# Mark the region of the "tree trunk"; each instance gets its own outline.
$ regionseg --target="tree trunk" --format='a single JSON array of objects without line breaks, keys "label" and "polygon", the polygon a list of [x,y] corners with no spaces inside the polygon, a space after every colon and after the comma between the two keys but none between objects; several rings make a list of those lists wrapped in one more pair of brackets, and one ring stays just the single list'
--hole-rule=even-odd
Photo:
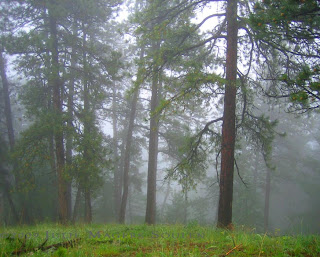
[{"label": "tree trunk", "polygon": [[[6,123],[8,135],[10,150],[12,151],[14,147],[15,143],[14,133],[12,117],[11,103],[10,98],[9,89],[9,85],[6,74],[5,67],[5,60],[3,56],[2,49],[1,49],[0,50],[0,69],[2,81],[3,91],[4,101],[5,105],[4,108],[6,120]],[[0,44],[0,49],[1,47],[1,45]]]},{"label": "tree trunk", "polygon": [[3,168],[1,166],[0,169],[1,177],[3,177],[5,182],[4,185],[4,197],[5,195],[7,199],[14,219],[14,222],[19,222],[19,216],[14,204],[10,191],[9,184],[9,180],[7,179],[7,175]]},{"label": "tree trunk", "polygon": [[267,167],[266,176],[265,196],[265,200],[264,215],[264,231],[265,233],[268,232],[269,226],[269,207],[270,199],[271,181],[271,172],[269,167]]},{"label": "tree trunk", "polygon": [[92,221],[92,211],[91,200],[91,196],[90,189],[87,188],[84,193],[85,201],[85,222],[87,223],[91,223]]},{"label": "tree trunk", "polygon": [[118,148],[118,132],[117,115],[116,110],[117,112],[117,105],[116,96],[117,98],[116,91],[116,85],[114,84],[112,89],[113,89],[112,110],[113,130],[113,153],[114,173],[114,196],[113,194],[114,200],[114,209],[115,217],[119,217],[118,216],[120,212],[121,196],[121,191],[120,182],[121,184],[120,175],[119,159]]},{"label": "tree trunk", "polygon": [[[57,173],[57,164],[55,152],[55,134],[52,128],[48,137],[48,150],[50,158],[49,163],[50,163],[51,171],[53,174]],[[47,106],[48,109],[51,113],[53,110],[53,98],[52,100],[53,92],[53,84],[50,77],[48,79],[48,94],[50,97],[48,101]],[[55,222],[59,216],[59,198],[58,201],[54,200],[52,201],[54,201],[53,205],[54,205],[52,214]],[[44,9],[42,14],[47,25],[50,29],[50,20],[46,10]],[[45,67],[47,67],[48,71],[50,70],[51,66],[51,60],[47,57],[44,62]],[[46,50],[46,56],[50,56],[51,45],[49,45]],[[50,30],[45,32],[46,33],[45,37],[50,38]],[[57,183],[57,185],[57,192],[59,189],[58,190],[59,187]]]},{"label": "tree trunk", "polygon": [[170,186],[171,180],[169,179],[167,184],[167,188],[165,196],[162,204],[161,211],[160,213],[162,214],[160,215],[163,220],[162,223],[164,220],[164,212],[167,200],[169,196],[171,188]]},{"label": "tree trunk", "polygon": [[[158,144],[159,115],[155,112],[158,105],[159,99],[159,74],[158,67],[154,67],[153,70],[152,86],[151,91],[152,91],[151,102],[151,114],[150,123],[149,146],[148,171],[147,184],[147,201],[145,222],[150,225],[156,223],[156,186],[157,166]],[[158,48],[160,44],[152,46],[154,50]]]},{"label": "tree trunk", "polygon": [[[136,88],[131,99],[131,104],[129,120],[128,128],[125,146],[124,152],[123,169],[122,176],[123,186],[123,190],[120,208],[119,219],[119,223],[125,223],[126,209],[128,196],[129,186],[129,177],[130,163],[131,149],[133,133],[135,117],[136,117],[136,108],[138,100],[139,92],[139,88]],[[140,60],[143,58],[144,54],[144,47],[141,48],[140,56]],[[138,78],[138,82],[139,80],[141,78]]]},{"label": "tree trunk", "polygon": [[[3,50],[1,44],[0,47],[0,73],[2,81],[3,92],[4,102],[5,104],[4,109],[6,120],[7,131],[8,135],[10,150],[12,151],[14,147],[15,143],[14,132],[12,118],[11,104],[9,90],[9,84],[7,79],[5,63],[5,60],[3,56]],[[19,222],[19,217],[10,193],[10,183],[8,179],[7,178],[8,174],[6,174],[6,172],[3,167],[0,167],[3,179],[6,180],[4,184],[4,194],[7,198],[11,211],[12,211],[15,222]],[[15,178],[15,182],[16,186],[19,184],[18,177],[16,174]]]},{"label": "tree trunk", "polygon": [[257,191],[258,187],[258,177],[259,161],[259,153],[257,150],[255,157],[255,169],[253,175],[253,182],[254,188],[254,192],[257,196],[258,189]]},{"label": "tree trunk", "polygon": [[[120,151],[119,169],[119,189],[120,195],[119,208],[119,212],[117,217],[116,215],[116,219],[119,220],[119,216],[120,212],[121,201],[123,190],[123,171],[124,167],[125,145],[124,139],[123,138],[123,143],[121,144]],[[126,118],[126,120],[129,120],[129,113],[127,113]]]},{"label": "tree trunk", "polygon": [[124,156],[123,180],[123,192],[122,196],[121,203],[119,218],[119,222],[121,223],[125,223],[126,208],[127,204],[129,185],[129,179],[130,161],[130,157],[133,133],[136,110],[137,103],[139,94],[139,90],[137,88],[132,96],[130,114],[128,129],[127,133],[125,149]]},{"label": "tree trunk", "polygon": [[[74,71],[76,64],[76,58],[75,47],[72,48],[71,59],[71,77],[70,82],[68,88],[68,97],[67,101],[68,115],[67,126],[68,128],[66,134],[66,163],[70,169],[72,162],[73,137],[72,133],[73,127],[73,114],[74,102],[73,98],[74,96],[74,92],[75,76]],[[72,179],[70,175],[69,178],[66,184],[67,188],[67,216],[69,221],[71,221],[72,217]],[[73,35],[77,35],[77,29],[75,22],[76,23],[74,20],[73,29]]]},{"label": "tree trunk", "polygon": [[237,73],[237,35],[238,31],[237,16],[237,0],[229,0],[227,4],[227,45],[226,68],[226,79],[227,81],[225,89],[224,106],[224,110],[222,130],[221,159],[220,189],[220,193],[218,215],[218,227],[226,228],[232,224],[232,208],[233,186],[234,162],[235,129],[236,90],[237,91],[236,83]]},{"label": "tree trunk", "polygon": [[184,193],[184,224],[187,224],[188,216],[188,193],[187,188]]},{"label": "tree trunk", "polygon": [[4,212],[4,196],[3,192],[0,192],[0,225],[1,227],[5,225]]},{"label": "tree trunk", "polygon": [[75,224],[78,214],[80,205],[81,191],[81,189],[79,185],[77,192],[75,201],[73,211],[72,220],[72,224]]},{"label": "tree trunk", "polygon": [[[49,146],[48,144],[49,149],[50,161],[49,161],[52,174],[55,174],[57,170],[56,158],[55,154],[54,141],[54,135],[53,131],[51,131],[51,135],[49,135]],[[54,200],[53,216],[55,221],[59,218],[59,199],[58,201]]]},{"label": "tree trunk", "polygon": [[133,224],[133,212],[132,199],[133,201],[132,194],[132,190],[133,192],[132,188],[129,188],[129,193],[128,208],[128,212],[130,223],[128,224]]},{"label": "tree trunk", "polygon": [[[89,137],[91,130],[92,123],[90,109],[89,97],[88,76],[88,66],[86,52],[85,53],[86,45],[86,29],[84,23],[82,24],[83,36],[83,72],[83,94],[84,104],[83,108],[84,114],[84,130],[83,135],[85,139]],[[85,174],[87,175],[84,186],[85,211],[85,223],[92,223],[92,211],[91,202],[90,183],[86,180],[89,179],[89,174]],[[84,150],[84,160],[91,161],[91,155],[88,150],[88,142],[85,141]]]},{"label": "tree trunk", "polygon": [[50,9],[54,7],[49,5],[49,15],[50,37],[51,66],[51,70],[50,83],[53,89],[53,106],[57,121],[55,121],[59,123],[55,129],[54,127],[55,150],[56,160],[56,166],[58,181],[58,188],[59,218],[60,222],[64,224],[67,222],[67,196],[66,183],[64,177],[64,170],[65,166],[64,153],[63,134],[62,113],[62,102],[61,98],[62,86],[60,81],[59,68],[58,36],[57,33],[57,22],[53,9]]}]

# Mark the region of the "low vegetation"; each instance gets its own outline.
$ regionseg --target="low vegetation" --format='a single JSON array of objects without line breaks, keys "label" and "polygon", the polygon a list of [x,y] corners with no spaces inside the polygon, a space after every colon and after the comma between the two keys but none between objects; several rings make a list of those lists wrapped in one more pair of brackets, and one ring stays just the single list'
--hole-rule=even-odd
[{"label": "low vegetation", "polygon": [[285,236],[274,234],[257,234],[254,229],[249,229],[242,227],[238,227],[232,230],[223,230],[200,226],[195,223],[191,223],[185,226],[181,225],[168,226],[164,225],[151,226],[143,225],[88,225],[66,226],[51,224],[43,224],[32,226],[1,228],[0,249],[0,256],[71,256],[283,256],[320,256],[320,236],[314,235],[307,235]]}]

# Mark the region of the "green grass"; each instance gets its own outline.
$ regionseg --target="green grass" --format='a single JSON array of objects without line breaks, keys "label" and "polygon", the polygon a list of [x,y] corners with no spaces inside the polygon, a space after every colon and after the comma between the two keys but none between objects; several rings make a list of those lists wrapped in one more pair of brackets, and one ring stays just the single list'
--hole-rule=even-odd
[{"label": "green grass", "polygon": [[[262,256],[320,256],[320,237],[315,235],[305,236],[268,236],[239,228],[232,231],[221,230],[210,227],[204,227],[194,224],[184,225],[159,225],[155,226],[137,225],[88,225],[66,226],[51,224],[41,224],[34,226],[0,228],[0,256],[15,256],[14,251],[25,249],[29,251],[19,256],[142,256]],[[46,241],[45,246],[76,239],[81,237],[81,240],[63,247],[59,246],[45,250],[35,250]]]}]

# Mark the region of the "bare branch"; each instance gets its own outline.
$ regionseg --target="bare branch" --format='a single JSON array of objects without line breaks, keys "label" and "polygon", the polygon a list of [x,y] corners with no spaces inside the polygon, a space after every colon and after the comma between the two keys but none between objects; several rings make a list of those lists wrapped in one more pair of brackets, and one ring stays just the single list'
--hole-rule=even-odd
[{"label": "bare branch", "polygon": [[245,186],[247,188],[248,188],[247,183],[245,183],[242,177],[241,177],[238,165],[236,159],[234,159],[236,168],[237,170],[238,175],[242,182]]}]

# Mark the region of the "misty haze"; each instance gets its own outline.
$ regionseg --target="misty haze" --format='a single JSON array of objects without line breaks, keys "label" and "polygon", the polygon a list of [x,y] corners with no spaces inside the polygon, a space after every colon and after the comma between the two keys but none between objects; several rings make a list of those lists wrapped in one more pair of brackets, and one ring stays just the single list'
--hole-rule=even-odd
[{"label": "misty haze", "polygon": [[320,256],[320,54],[320,3],[316,0],[111,0],[0,0],[0,256],[34,255],[45,256]]}]

